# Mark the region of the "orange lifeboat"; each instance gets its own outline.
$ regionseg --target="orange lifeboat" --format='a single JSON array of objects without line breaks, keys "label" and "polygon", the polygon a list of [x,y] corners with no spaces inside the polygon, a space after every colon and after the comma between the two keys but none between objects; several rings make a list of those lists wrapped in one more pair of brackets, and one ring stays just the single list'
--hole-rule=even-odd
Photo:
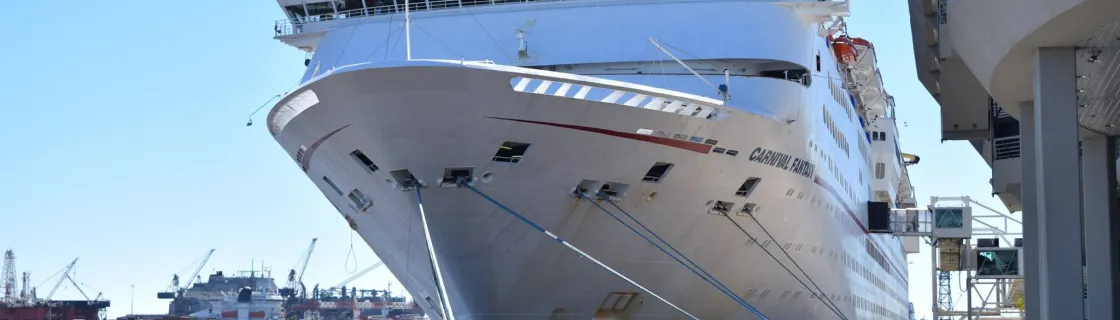
[{"label": "orange lifeboat", "polygon": [[846,36],[842,36],[835,39],[830,38],[834,53],[838,61],[844,64],[852,64],[856,62],[858,58],[858,51],[856,50],[856,46],[867,48],[873,48],[872,44],[868,41],[862,38],[851,38]]}]

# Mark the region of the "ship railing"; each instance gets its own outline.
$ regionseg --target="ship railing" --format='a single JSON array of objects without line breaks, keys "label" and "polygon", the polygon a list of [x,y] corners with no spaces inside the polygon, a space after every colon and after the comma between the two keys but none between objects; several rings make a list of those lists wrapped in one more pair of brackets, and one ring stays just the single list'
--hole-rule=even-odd
[{"label": "ship railing", "polygon": [[[409,11],[431,11],[447,9],[529,3],[559,3],[562,7],[567,6],[573,7],[578,6],[608,4],[657,3],[709,2],[714,0],[424,0],[420,1],[410,1],[408,7]],[[303,16],[292,19],[285,19],[277,20],[274,25],[275,36],[285,36],[299,34],[304,32],[304,25],[327,21],[398,14],[402,14],[405,10],[404,0],[380,0],[375,3],[394,2],[390,4],[385,4],[355,9],[337,11],[323,14]],[[809,3],[818,2],[821,0],[752,0],[758,2],[792,3],[803,2]],[[840,2],[840,0],[830,0],[827,2]]]},{"label": "ship railing", "polygon": [[[523,93],[601,102],[677,114],[719,122],[727,118],[731,113],[730,109],[724,107],[723,102],[710,98],[605,79],[572,75],[542,70],[537,70],[530,73],[515,73],[510,81],[511,90]],[[651,131],[647,133],[640,129],[639,134],[656,134]],[[699,138],[698,142],[703,142],[704,138]]]}]

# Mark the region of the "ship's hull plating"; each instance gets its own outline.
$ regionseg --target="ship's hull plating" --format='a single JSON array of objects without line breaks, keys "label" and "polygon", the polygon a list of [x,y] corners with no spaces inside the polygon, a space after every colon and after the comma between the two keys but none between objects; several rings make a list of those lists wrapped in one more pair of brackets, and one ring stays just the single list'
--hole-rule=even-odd
[{"label": "ship's hull plating", "polygon": [[[771,319],[837,319],[808,288],[819,286],[849,319],[873,319],[857,307],[856,299],[887,300],[860,275],[852,266],[865,259],[865,233],[852,200],[845,200],[819,175],[821,168],[790,167],[814,157],[803,124],[736,111],[720,121],[624,105],[520,92],[511,89],[509,72],[416,62],[379,67],[365,66],[340,69],[313,80],[286,97],[270,115],[271,130],[284,149],[292,155],[411,294],[435,320],[439,296],[425,244],[415,191],[402,191],[389,171],[406,168],[427,186],[420,193],[452,307],[457,319],[587,319],[602,311],[613,292],[637,292],[636,299],[616,314],[634,319],[683,319],[680,313],[525,224],[467,189],[437,187],[446,167],[472,167],[478,189],[700,319],[754,319],[747,310],[590,203],[573,196],[572,191],[584,178],[630,185],[617,204]],[[532,144],[517,165],[491,161],[505,140]],[[641,181],[655,161],[674,165],[658,184]],[[725,216],[711,212],[714,200],[735,203],[729,216],[758,240],[752,240]],[[374,203],[364,213],[346,196],[356,188]],[[736,196],[736,190],[751,176],[762,180],[748,197]],[[359,149],[380,168],[368,172],[350,153]],[[296,104],[294,96],[312,89],[318,102]],[[684,141],[672,135],[716,140],[716,145]],[[747,203],[755,204],[754,219],[738,211]],[[804,285],[782,268],[763,248],[796,273]],[[766,160],[779,156],[766,149],[790,156],[790,160]],[[665,133],[676,142],[649,138]],[[735,156],[717,152],[716,148],[739,151]],[[600,201],[602,206],[622,216],[611,204]],[[339,188],[340,194],[323,181],[324,176]],[[780,248],[784,248],[797,264],[791,263]]]}]

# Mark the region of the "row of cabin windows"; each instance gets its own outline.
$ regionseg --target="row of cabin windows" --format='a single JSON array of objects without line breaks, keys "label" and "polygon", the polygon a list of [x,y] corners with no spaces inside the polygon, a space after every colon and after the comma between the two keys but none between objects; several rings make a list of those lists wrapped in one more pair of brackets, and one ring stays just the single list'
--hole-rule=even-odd
[{"label": "row of cabin windows", "polygon": [[[894,273],[889,267],[885,257],[882,253],[878,251],[869,238],[865,238],[865,245],[866,251],[871,258],[889,275],[893,275]],[[873,280],[870,278],[868,280],[875,284],[880,288],[885,290],[885,286],[879,284],[886,284],[876,277]],[[875,273],[870,270],[864,270],[870,275]]]},{"label": "row of cabin windows", "polygon": [[[893,273],[890,269],[887,264],[886,259],[875,247],[871,245],[870,239],[866,239],[867,245],[867,252],[880,267],[889,275],[893,275]],[[886,290],[885,284],[876,276],[871,282],[881,289]]]},{"label": "row of cabin windows", "polygon": [[853,107],[850,99],[847,93],[843,88],[834,81],[828,81],[831,94],[835,102],[844,109],[848,118],[849,122],[854,121],[853,116]]},{"label": "row of cabin windows", "polygon": [[[904,304],[905,298],[900,294],[891,289],[898,288],[889,286],[879,278],[877,273],[865,267],[856,259],[846,254],[842,256],[845,266],[857,273],[874,285],[884,291],[888,291],[900,304]],[[892,272],[885,263],[886,259],[871,243],[869,239],[866,239],[865,245],[870,256],[899,284],[905,283],[899,274]],[[828,211],[836,213],[839,220],[841,207],[834,206],[831,202],[817,199],[816,197],[812,197],[811,202],[815,205],[819,205],[823,207]]]},{"label": "row of cabin windows", "polygon": [[[889,263],[885,255],[879,251],[877,249],[872,243],[870,239],[865,239],[865,245],[867,252],[893,280],[900,284],[905,283],[899,274],[897,274],[889,267]],[[891,286],[889,286],[876,276],[872,279],[869,279],[871,282],[883,291],[890,292],[897,300],[901,300],[903,296],[892,290],[890,290]]]},{"label": "row of cabin windows", "polygon": [[[837,182],[839,182],[850,200],[854,203],[859,203],[858,198],[854,190],[841,173],[838,167],[830,156],[824,152],[824,150],[819,148],[819,144],[810,141],[810,148],[821,156],[822,162],[826,164],[829,171]],[[862,177],[861,179],[861,185],[862,183]]]},{"label": "row of cabin windows", "polygon": [[852,303],[858,308],[875,314],[881,317],[884,317],[890,319],[901,319],[902,315],[893,311],[874,302],[863,298],[857,295],[857,300]]},{"label": "row of cabin windows", "polygon": [[[846,267],[859,275],[870,283],[876,284],[881,290],[889,292],[897,308],[905,308],[906,304],[906,299],[890,288],[883,286],[881,281],[878,280],[878,275],[865,267],[856,259],[846,254],[836,254],[837,259],[843,262]],[[858,309],[874,312],[875,309],[878,304],[862,297],[857,295],[853,295],[850,301]],[[890,311],[895,309],[887,308],[881,308],[885,314],[879,314],[894,319],[898,319],[897,314]]]},{"label": "row of cabin windows", "polygon": [[824,124],[825,124],[837,145],[841,150],[846,151],[844,153],[850,157],[850,150],[845,134],[841,131],[833,120],[825,105],[822,105],[822,111]]},{"label": "row of cabin windows", "polygon": [[[888,292],[895,302],[899,305],[905,305],[905,299],[893,289],[898,286],[889,286],[878,278],[880,273],[867,269],[857,258],[844,254],[837,258],[842,258],[843,264],[850,270],[858,274],[869,283],[874,284],[879,290]],[[861,298],[856,298],[860,300],[855,302],[857,308],[863,309],[867,308],[875,308],[870,306],[877,304]],[[888,271],[889,274],[895,275],[894,273]],[[893,276],[896,281],[898,276]],[[870,309],[865,310],[872,311]]]},{"label": "row of cabin windows", "polygon": [[[898,319],[898,315],[891,311],[891,309],[884,307],[873,301],[865,299],[861,296],[855,295],[856,298],[853,304],[856,308],[871,312],[881,316],[893,319]],[[875,282],[878,278],[875,274],[858,263],[854,263],[855,267],[853,269],[869,282],[875,284],[881,282]],[[890,291],[880,286],[881,290]],[[898,301],[898,297],[894,297],[896,301]]]}]

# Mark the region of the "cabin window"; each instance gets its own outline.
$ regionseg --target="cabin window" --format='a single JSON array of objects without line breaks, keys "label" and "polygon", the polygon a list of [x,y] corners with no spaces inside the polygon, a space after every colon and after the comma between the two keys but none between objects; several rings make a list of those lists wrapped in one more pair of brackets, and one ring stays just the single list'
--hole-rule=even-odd
[{"label": "cabin window", "polygon": [[819,51],[816,55],[816,71],[819,72],[821,71],[821,57]]}]

